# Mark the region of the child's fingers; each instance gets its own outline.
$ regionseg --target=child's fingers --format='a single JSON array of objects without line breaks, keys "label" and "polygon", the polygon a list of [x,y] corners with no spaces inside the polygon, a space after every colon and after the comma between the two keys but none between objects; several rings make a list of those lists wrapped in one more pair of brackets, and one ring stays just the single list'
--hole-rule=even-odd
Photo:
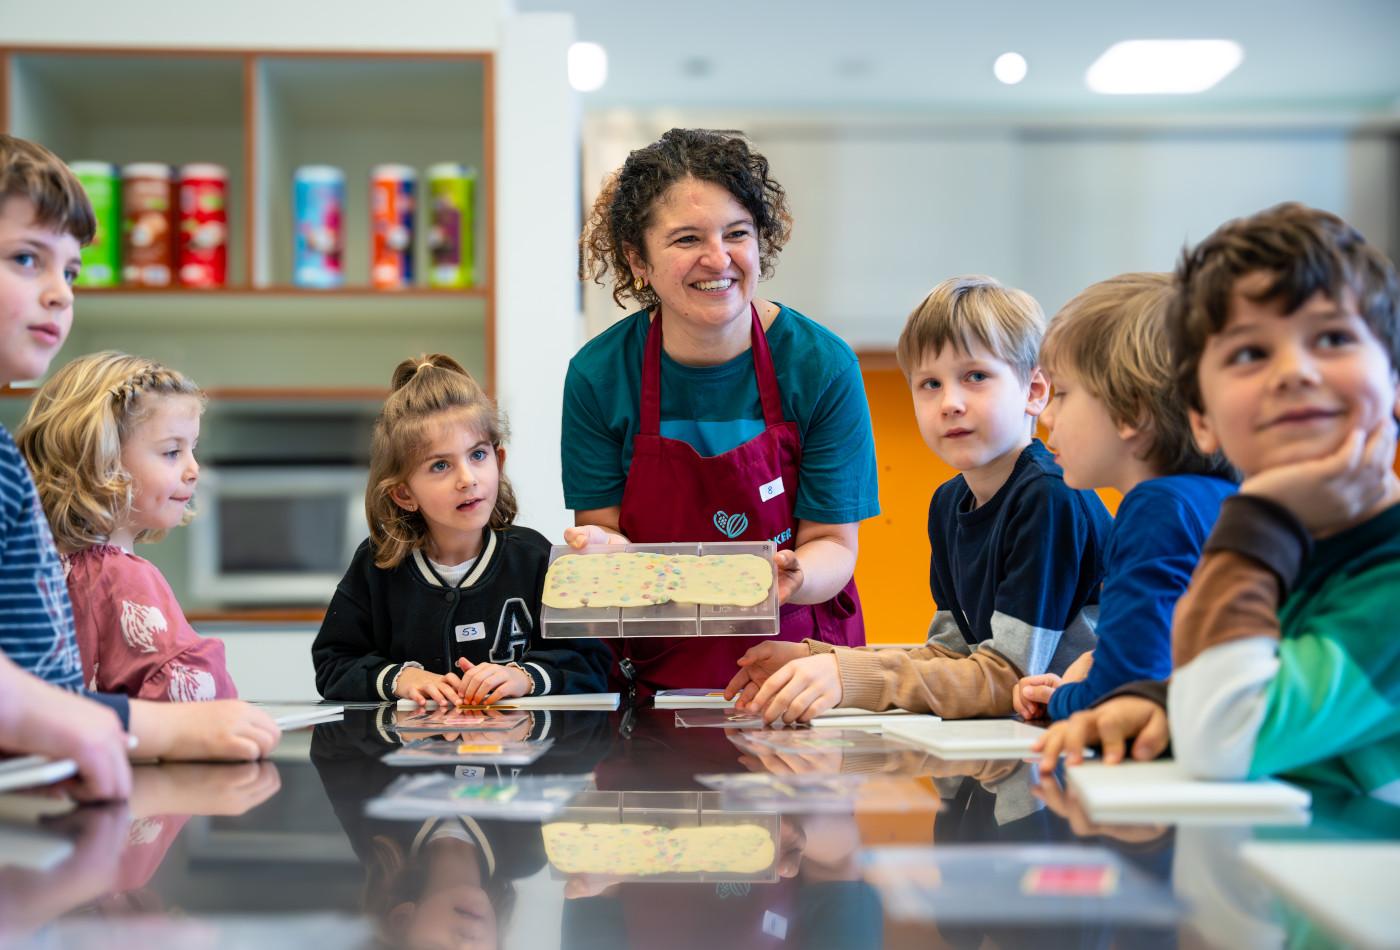
[{"label": "child's fingers", "polygon": [[462,657],[457,660],[455,665],[465,674],[473,669],[474,665],[470,660],[465,657]]},{"label": "child's fingers", "polygon": [[1033,684],[1022,688],[1021,695],[1023,701],[1042,705],[1048,703],[1056,687],[1052,685]]},{"label": "child's fingers", "polygon": [[1063,743],[1064,732],[1066,727],[1064,723],[1058,723],[1041,736],[1032,747],[1032,752],[1040,752],[1039,770],[1043,773],[1053,772],[1058,763]]},{"label": "child's fingers", "polygon": [[1127,729],[1120,717],[1105,715],[1099,729],[1103,760],[1104,764],[1109,765],[1117,764],[1123,760],[1127,741],[1130,737]]},{"label": "child's fingers", "polygon": [[1068,722],[1064,731],[1062,752],[1068,765],[1082,764],[1084,749],[1092,743],[1096,735],[1093,714],[1077,713]]},{"label": "child's fingers", "polygon": [[786,685],[793,675],[793,669],[792,665],[786,665],[768,677],[751,701],[751,705],[758,709],[766,707],[777,693]]},{"label": "child's fingers", "polygon": [[1165,751],[1169,740],[1169,724],[1167,716],[1163,713],[1157,713],[1151,717],[1133,743],[1132,757],[1140,761],[1149,761],[1155,759]]},{"label": "child's fingers", "polygon": [[[741,668],[732,678],[725,688],[724,694],[725,700],[734,700],[751,681],[751,676],[748,670]],[[739,662],[744,664],[747,654]]]}]

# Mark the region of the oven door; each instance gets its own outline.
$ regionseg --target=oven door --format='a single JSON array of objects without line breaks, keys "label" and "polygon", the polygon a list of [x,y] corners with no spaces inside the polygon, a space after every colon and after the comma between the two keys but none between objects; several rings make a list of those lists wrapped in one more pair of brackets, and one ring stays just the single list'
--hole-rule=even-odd
[{"label": "oven door", "polygon": [[359,543],[368,535],[363,506],[367,477],[366,469],[353,467],[288,466],[284,467],[204,469],[200,474],[198,516],[191,524],[191,589],[196,599],[242,605],[328,604]]}]

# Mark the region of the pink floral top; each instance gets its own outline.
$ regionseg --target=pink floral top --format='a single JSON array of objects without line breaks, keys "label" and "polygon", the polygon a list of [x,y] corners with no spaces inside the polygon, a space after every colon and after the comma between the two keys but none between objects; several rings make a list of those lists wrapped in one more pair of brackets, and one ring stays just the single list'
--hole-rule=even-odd
[{"label": "pink floral top", "polygon": [[224,645],[220,640],[200,637],[188,623],[170,587],[156,567],[146,560],[112,545],[96,545],[63,557],[85,683],[94,691],[122,693],[133,698],[161,701],[197,701],[238,697],[226,665]]}]

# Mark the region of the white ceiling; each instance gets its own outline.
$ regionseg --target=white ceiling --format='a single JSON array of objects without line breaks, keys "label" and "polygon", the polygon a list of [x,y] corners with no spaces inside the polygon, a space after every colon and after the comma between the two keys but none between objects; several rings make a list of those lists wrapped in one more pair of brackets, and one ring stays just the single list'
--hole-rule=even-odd
[{"label": "white ceiling", "polygon": [[[920,110],[1023,113],[1043,110],[1114,113],[1165,110],[1395,113],[1400,100],[1400,0],[1172,0],[1150,3],[1139,0],[864,0],[704,0],[514,0],[518,12],[565,11],[575,14],[577,39],[601,43],[609,54],[609,78],[603,89],[582,96],[587,109],[679,107]],[[1190,97],[1108,97],[1090,93],[1083,85],[1084,70],[1111,43],[1129,38],[1228,38],[1244,45],[1244,64],[1210,92]],[[1000,84],[990,74],[994,57],[1010,49],[1024,54],[1030,66],[1028,78],[1014,88]]]}]

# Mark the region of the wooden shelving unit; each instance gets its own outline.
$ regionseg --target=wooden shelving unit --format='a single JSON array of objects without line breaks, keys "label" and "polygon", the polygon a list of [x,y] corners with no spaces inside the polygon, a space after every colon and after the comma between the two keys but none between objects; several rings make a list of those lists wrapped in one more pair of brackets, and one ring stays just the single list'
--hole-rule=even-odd
[{"label": "wooden shelving unit", "polygon": [[[221,290],[81,288],[66,356],[111,347],[149,355],[178,367],[215,392],[267,393],[269,399],[327,399],[329,394],[383,393],[394,364],[417,351],[451,352],[495,392],[494,338],[495,292],[488,279],[495,256],[493,54],[487,53],[34,47],[0,47],[0,128],[48,146],[66,160],[217,162],[229,168],[229,286]],[[368,179],[372,165],[398,161],[420,170],[438,161],[456,161],[476,167],[474,234],[476,286],[458,291],[419,286],[394,292],[369,288]],[[308,163],[333,164],[346,170],[345,249],[346,287],[326,292],[291,285],[292,171]],[[415,270],[421,276],[427,265],[425,182],[421,180]]]}]

